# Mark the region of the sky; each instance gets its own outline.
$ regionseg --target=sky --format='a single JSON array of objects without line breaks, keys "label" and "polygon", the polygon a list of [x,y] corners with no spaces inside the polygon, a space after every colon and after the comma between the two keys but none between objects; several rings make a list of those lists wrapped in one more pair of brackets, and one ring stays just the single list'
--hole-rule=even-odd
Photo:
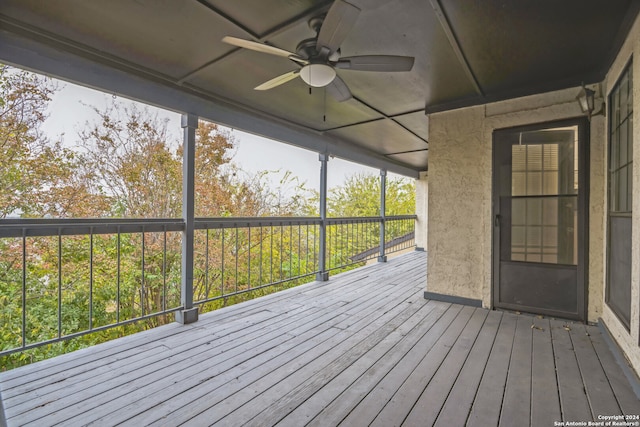
[{"label": "sky", "polygon": [[[280,142],[271,140],[233,129],[232,132],[237,143],[235,156],[233,161],[246,171],[252,173],[267,170],[272,171],[279,170],[280,174],[271,174],[272,185],[277,185],[281,176],[288,171],[299,178],[301,182],[306,182],[305,187],[312,189],[319,189],[320,173],[320,163],[317,153]],[[48,111],[49,116],[43,126],[43,131],[52,139],[62,136],[65,145],[72,146],[77,144],[78,134],[87,121],[94,122],[98,115],[88,106],[94,106],[100,109],[110,104],[115,96],[66,82],[57,82],[59,90],[53,95]],[[328,188],[330,189],[343,184],[348,177],[356,173],[371,173],[377,175],[379,170],[337,158],[331,158],[328,165]],[[169,129],[175,129],[175,139],[181,141],[180,114],[150,106],[151,112],[158,111],[160,117],[169,118]],[[122,102],[129,103],[134,102],[121,98],[114,98]],[[390,177],[397,176],[389,173]]]}]

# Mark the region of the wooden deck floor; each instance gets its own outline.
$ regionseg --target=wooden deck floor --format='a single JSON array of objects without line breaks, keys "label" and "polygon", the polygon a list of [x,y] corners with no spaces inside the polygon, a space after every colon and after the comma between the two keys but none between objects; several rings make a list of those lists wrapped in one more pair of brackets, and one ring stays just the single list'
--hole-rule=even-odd
[{"label": "wooden deck floor", "polygon": [[204,315],[198,323],[186,326],[173,324],[1,374],[0,383],[8,425],[96,425],[169,426],[184,425],[324,426],[343,425],[410,426],[515,425],[554,426],[554,421],[596,421],[599,415],[640,414],[640,403],[613,357],[597,327],[424,300],[426,254],[416,252],[334,277],[326,283],[314,283]]}]

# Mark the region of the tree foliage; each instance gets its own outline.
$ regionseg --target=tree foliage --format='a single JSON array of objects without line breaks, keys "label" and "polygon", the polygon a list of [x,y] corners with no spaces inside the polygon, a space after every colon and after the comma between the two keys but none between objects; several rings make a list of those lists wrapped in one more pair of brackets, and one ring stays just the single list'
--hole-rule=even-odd
[{"label": "tree foliage", "polygon": [[[103,109],[92,107],[96,120],[85,123],[78,133],[78,149],[72,150],[61,141],[48,138],[41,131],[48,104],[57,88],[50,79],[0,65],[0,219],[10,216],[45,218],[180,218],[182,214],[182,142],[169,131],[168,122],[146,108],[115,102]],[[140,232],[116,234],[13,238],[0,239],[0,350],[6,350],[132,319],[180,306],[181,232]],[[269,291],[262,288],[275,281],[275,289],[302,283],[314,275],[317,264],[318,227],[264,225],[252,228],[198,229],[195,236],[194,299],[212,301],[200,306],[207,310],[246,298],[248,294],[228,295],[251,290],[255,296]],[[195,212],[198,217],[255,217],[316,215],[318,197],[288,171],[265,171],[250,175],[233,162],[236,141],[232,132],[209,122],[200,122],[196,134],[195,173]],[[162,315],[1,358],[0,370],[74,350],[171,321],[170,316]],[[330,216],[376,216],[379,209],[379,177],[357,174],[328,196]],[[387,214],[413,213],[413,184],[400,180],[389,180],[387,188]],[[367,249],[378,237],[378,228],[370,227],[366,238],[359,239],[336,228],[332,231],[341,247],[329,254],[341,263],[355,252]],[[280,177],[275,187],[269,184],[274,176]]]},{"label": "tree foliage", "polygon": [[[380,177],[372,174],[356,173],[349,177],[343,185],[331,189],[327,197],[327,208],[329,216],[338,217],[361,216],[380,216]],[[403,178],[387,178],[386,183],[386,215],[396,215],[413,214],[415,210],[415,195],[414,182]]]},{"label": "tree foliage", "polygon": [[141,110],[135,106],[122,106],[114,102],[103,110],[92,107],[98,118],[95,123],[86,123],[84,128],[79,133],[79,140],[84,150],[85,161],[83,165],[92,176],[101,195],[110,202],[110,210],[102,213],[109,216],[141,218],[139,217],[170,218],[179,217],[181,212],[181,162],[176,153],[176,149],[171,149],[172,142],[169,137],[166,120],[161,120],[146,109]]},{"label": "tree foliage", "polygon": [[[0,64],[0,219],[12,215],[19,215],[23,217],[64,217],[83,206],[100,206],[93,199],[86,176],[73,173],[82,161],[74,151],[62,146],[61,141],[52,141],[41,133],[41,125],[46,118],[47,105],[56,89],[55,85],[48,79],[25,71],[20,71]],[[90,212],[82,211],[83,216]]]}]

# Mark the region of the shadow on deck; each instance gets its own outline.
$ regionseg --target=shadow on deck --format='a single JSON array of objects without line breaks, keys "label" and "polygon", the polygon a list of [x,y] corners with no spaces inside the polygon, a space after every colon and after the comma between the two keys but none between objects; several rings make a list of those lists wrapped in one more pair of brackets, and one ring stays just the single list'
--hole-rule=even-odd
[{"label": "shadow on deck", "polygon": [[423,426],[436,425],[554,425],[554,421],[602,421],[598,416],[640,415],[640,403],[597,327],[558,320],[486,310],[423,299],[426,276],[426,253],[416,252],[330,278],[329,282],[312,283],[206,314],[195,325],[168,325],[0,374],[0,384],[8,425],[182,425],[330,426],[335,425]]}]

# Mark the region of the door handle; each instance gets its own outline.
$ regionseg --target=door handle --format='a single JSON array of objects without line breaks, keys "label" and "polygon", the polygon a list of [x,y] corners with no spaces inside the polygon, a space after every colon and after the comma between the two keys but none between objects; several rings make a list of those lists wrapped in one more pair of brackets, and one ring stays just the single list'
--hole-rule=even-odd
[{"label": "door handle", "polygon": [[494,225],[495,227],[499,227],[500,225],[500,218],[501,218],[499,214],[496,214],[494,220]]}]

